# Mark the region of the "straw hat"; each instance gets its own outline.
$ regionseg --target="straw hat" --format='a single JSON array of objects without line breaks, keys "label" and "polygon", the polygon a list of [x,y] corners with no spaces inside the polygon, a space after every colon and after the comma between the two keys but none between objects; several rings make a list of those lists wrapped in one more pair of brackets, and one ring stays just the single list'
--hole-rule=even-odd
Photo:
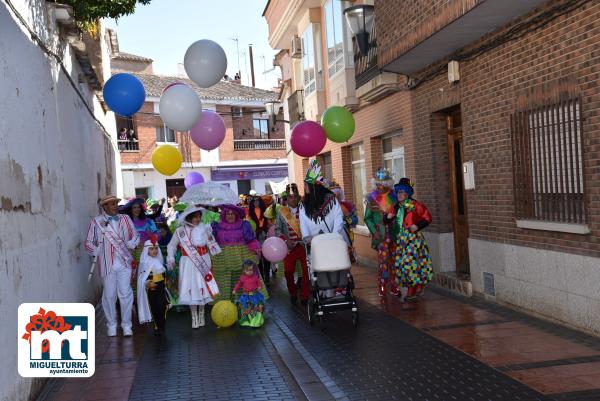
[{"label": "straw hat", "polygon": [[105,206],[103,205],[109,202],[114,201],[120,202],[118,201],[122,200],[114,195],[108,195],[103,197],[98,201],[98,205],[101,206]]}]

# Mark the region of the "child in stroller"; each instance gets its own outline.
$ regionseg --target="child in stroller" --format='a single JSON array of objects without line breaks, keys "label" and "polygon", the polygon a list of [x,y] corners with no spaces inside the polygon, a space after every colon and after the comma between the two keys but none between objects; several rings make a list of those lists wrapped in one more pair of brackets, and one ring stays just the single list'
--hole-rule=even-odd
[{"label": "child in stroller", "polygon": [[317,319],[321,323],[326,314],[340,310],[352,310],[352,322],[354,326],[358,326],[358,304],[353,294],[354,284],[350,270],[351,264],[346,243],[341,235],[337,233],[318,234],[310,240],[310,248],[307,246],[308,268],[311,284],[311,291],[312,295],[307,305],[308,320],[312,326]]}]

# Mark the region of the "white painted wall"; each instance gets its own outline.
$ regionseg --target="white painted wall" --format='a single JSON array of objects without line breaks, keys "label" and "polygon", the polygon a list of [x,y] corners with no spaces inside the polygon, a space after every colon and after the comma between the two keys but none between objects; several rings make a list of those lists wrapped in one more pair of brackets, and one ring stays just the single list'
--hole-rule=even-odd
[{"label": "white painted wall", "polygon": [[591,257],[500,243],[469,239],[469,247],[471,278],[474,292],[483,293],[483,271],[494,275],[496,297],[487,297],[501,303],[517,307],[534,314],[598,334],[600,333],[600,258]]},{"label": "white painted wall", "polygon": [[[99,282],[86,282],[91,259],[84,251],[82,244],[90,218],[98,212],[96,203],[99,196],[116,191],[115,150],[88,113],[56,63],[42,53],[18,24],[4,1],[0,3],[0,127],[0,272],[0,315],[3,323],[0,328],[0,339],[4,346],[0,347],[0,401],[25,401],[40,388],[42,380],[22,379],[17,372],[17,306],[24,302],[95,302],[99,289]],[[76,82],[82,72],[68,47],[55,43],[52,18],[47,14],[44,1],[11,0],[29,24],[54,49],[64,52],[65,64]],[[97,100],[84,83],[78,85],[98,117],[116,138],[114,118],[111,113],[104,115]]]}]

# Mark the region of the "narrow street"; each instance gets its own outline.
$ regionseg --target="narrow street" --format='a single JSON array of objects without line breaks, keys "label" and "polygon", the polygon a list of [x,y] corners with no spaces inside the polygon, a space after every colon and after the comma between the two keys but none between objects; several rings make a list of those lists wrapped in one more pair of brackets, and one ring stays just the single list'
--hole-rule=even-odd
[{"label": "narrow street", "polygon": [[266,325],[260,330],[218,329],[210,322],[200,330],[190,330],[188,313],[170,312],[166,337],[158,338],[139,326],[133,339],[104,337],[104,329],[98,332],[96,373],[91,379],[52,380],[42,393],[39,401],[129,400],[465,400],[600,400],[600,340],[481,301],[467,301],[431,288],[420,305],[400,304],[396,298],[381,303],[371,279],[375,271],[357,266],[355,274],[360,305],[360,327],[353,329],[349,315],[341,312],[327,318],[321,328],[309,326],[302,307],[291,307],[281,279],[273,291]]}]

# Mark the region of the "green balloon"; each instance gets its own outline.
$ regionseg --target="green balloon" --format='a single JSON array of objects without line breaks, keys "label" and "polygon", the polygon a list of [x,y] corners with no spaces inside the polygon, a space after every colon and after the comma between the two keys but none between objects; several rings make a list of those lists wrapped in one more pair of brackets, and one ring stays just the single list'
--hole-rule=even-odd
[{"label": "green balloon", "polygon": [[347,142],[352,136],[355,130],[355,121],[353,115],[346,108],[339,106],[330,106],[325,112],[322,117],[321,124],[325,131],[328,139],[334,142],[339,143]]}]

